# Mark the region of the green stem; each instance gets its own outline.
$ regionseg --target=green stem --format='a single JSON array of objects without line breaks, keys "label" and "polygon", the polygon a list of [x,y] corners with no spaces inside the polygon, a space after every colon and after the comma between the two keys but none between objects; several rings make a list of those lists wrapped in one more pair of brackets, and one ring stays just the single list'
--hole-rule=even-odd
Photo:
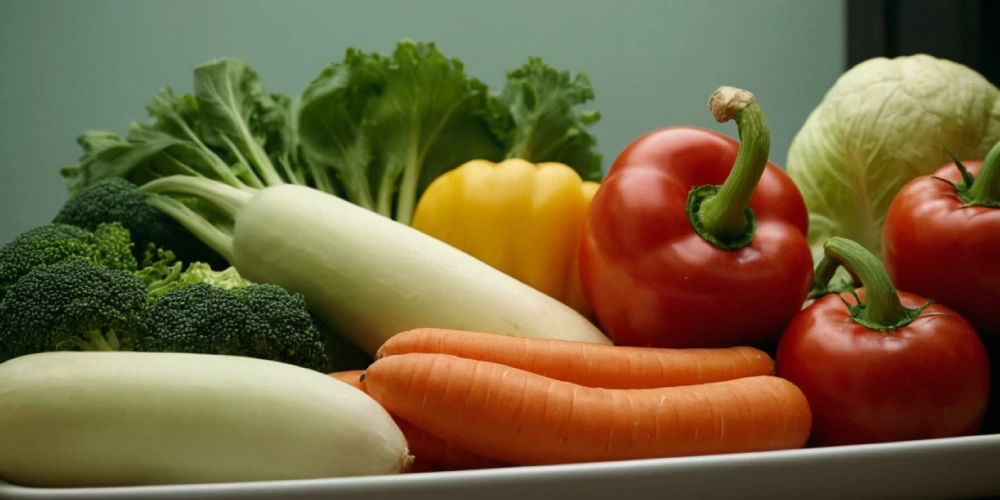
[{"label": "green stem", "polygon": [[911,323],[930,302],[919,308],[913,309],[904,307],[888,274],[881,261],[872,253],[856,242],[845,238],[834,237],[825,242],[824,249],[826,257],[850,270],[859,280],[865,291],[867,301],[853,306],[845,302],[854,321],[871,329],[884,331],[902,327]]},{"label": "green stem", "polygon": [[164,276],[152,282],[147,285],[147,292],[148,296],[153,297],[160,295],[160,290],[168,286],[179,278],[182,272],[183,264],[179,262],[169,267],[169,272]]},{"label": "green stem", "polygon": [[1000,206],[1000,141],[987,154],[979,171],[972,185],[969,190],[972,204],[990,206]]},{"label": "green stem", "polygon": [[752,93],[731,87],[721,87],[711,97],[709,102],[711,111],[716,120],[721,123],[734,119],[737,123],[740,140],[740,147],[733,167],[725,182],[720,186],[700,186],[692,191],[688,199],[689,216],[694,226],[703,237],[723,248],[732,249],[742,247],[752,241],[756,226],[755,218],[748,204],[766,167],[770,148],[770,138],[768,122]]},{"label": "green stem", "polygon": [[195,236],[215,251],[227,261],[232,263],[232,236],[222,231],[202,216],[191,209],[178,200],[160,195],[152,195],[147,197],[147,201],[153,206],[165,213],[176,221]]},{"label": "green stem", "polygon": [[813,299],[826,294],[831,293],[830,287],[830,283],[840,265],[840,263],[824,255],[816,266],[814,273],[814,282],[806,299]]},{"label": "green stem", "polygon": [[366,172],[362,171],[345,175],[343,184],[349,200],[362,207],[371,210],[375,210],[375,204],[372,198]]},{"label": "green stem", "polygon": [[306,185],[306,182],[299,173],[294,170],[291,166],[291,160],[287,152],[281,155],[277,160],[280,167],[280,170],[288,180],[288,182],[301,185]]},{"label": "green stem", "polygon": [[383,175],[379,187],[376,202],[375,211],[380,214],[387,217],[392,218],[393,200],[395,192],[394,191],[396,178],[389,175]]},{"label": "green stem", "polygon": [[327,171],[319,166],[316,162],[310,162],[308,166],[311,173],[312,181],[314,185],[313,187],[321,191],[332,194],[335,194],[335,189]]},{"label": "green stem", "polygon": [[417,194],[417,186],[419,177],[417,168],[410,168],[404,172],[400,188],[399,200],[395,220],[406,225],[410,225],[412,221],[413,213],[415,209]]},{"label": "green stem", "polygon": [[167,176],[146,183],[139,188],[145,193],[174,193],[192,195],[209,202],[221,209],[233,219],[239,213],[256,191],[250,188],[243,190],[205,178],[184,176]]},{"label": "green stem", "polygon": [[121,345],[119,339],[113,329],[107,333],[107,343],[111,349],[116,351],[120,349]]},{"label": "green stem", "polygon": [[236,177],[226,163],[207,147],[201,139],[188,125],[181,116],[174,111],[172,107],[166,105],[166,109],[171,109],[169,116],[173,122],[183,130],[188,139],[195,143],[198,147],[197,151],[211,167],[214,172],[219,175],[221,180],[233,186],[240,186],[244,183]]},{"label": "green stem", "polygon": [[260,188],[264,187],[261,181],[254,172],[252,168],[240,151],[238,147],[226,136],[222,134],[221,138],[226,144],[231,153],[236,157],[238,165],[242,165],[244,167],[242,170],[237,176],[250,186],[256,188]]},{"label": "green stem", "polygon": [[232,235],[224,232],[206,218],[178,200],[169,196],[171,193],[176,194],[191,195],[212,204],[228,218],[234,220],[256,191],[250,188],[238,189],[223,183],[204,178],[183,176],[168,176],[151,181],[142,185],[139,190],[147,196],[148,202],[174,219],[199,239],[221,255],[227,261],[232,262]]},{"label": "green stem", "polygon": [[82,351],[116,351],[120,346],[117,337],[113,331],[108,334],[110,338],[106,339],[100,331],[95,330],[85,332],[83,336],[75,335],[68,340]]}]

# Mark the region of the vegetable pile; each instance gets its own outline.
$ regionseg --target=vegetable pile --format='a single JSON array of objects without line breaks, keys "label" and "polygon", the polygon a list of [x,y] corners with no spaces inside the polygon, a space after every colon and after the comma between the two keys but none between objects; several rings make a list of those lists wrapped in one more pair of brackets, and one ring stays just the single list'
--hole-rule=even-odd
[{"label": "vegetable pile", "polygon": [[[143,485],[326,478],[724,454],[965,436],[995,431],[1000,398],[995,395],[1000,329],[989,309],[1000,292],[1000,92],[965,67],[925,56],[870,61],[848,71],[811,115],[792,145],[787,171],[772,162],[766,106],[749,90],[721,86],[707,97],[712,118],[735,125],[739,139],[696,126],[667,126],[639,136],[614,158],[606,175],[590,127],[599,120],[590,81],[530,57],[493,90],[432,44],[403,39],[389,55],[350,49],[292,96],[269,91],[247,63],[230,57],[198,64],[189,95],[165,87],[147,104],[148,120],[132,122],[125,134],[96,129],[80,134],[80,161],[60,170],[70,196],[51,220],[0,247],[0,480],[38,487]],[[946,90],[928,70],[949,72]]]}]

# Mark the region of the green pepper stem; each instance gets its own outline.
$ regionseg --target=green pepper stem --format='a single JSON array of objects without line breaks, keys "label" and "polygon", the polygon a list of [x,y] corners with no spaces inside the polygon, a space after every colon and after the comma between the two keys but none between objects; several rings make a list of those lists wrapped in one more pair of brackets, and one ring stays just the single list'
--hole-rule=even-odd
[{"label": "green pepper stem", "polygon": [[904,326],[913,321],[926,306],[915,309],[906,308],[902,304],[889,275],[882,263],[877,257],[861,245],[851,240],[839,237],[832,237],[824,245],[824,253],[827,258],[844,266],[859,278],[866,295],[866,301],[863,305],[860,300],[856,306],[847,305],[855,321],[873,330],[890,330]]},{"label": "green pepper stem", "polygon": [[978,205],[995,206],[1000,203],[1000,141],[988,152],[985,158],[978,174],[969,190],[972,203]]},{"label": "green pepper stem", "polygon": [[770,148],[770,138],[768,122],[752,93],[744,90],[723,86],[713,93],[709,101],[710,109],[716,121],[723,123],[732,119],[736,120],[741,144],[733,168],[725,181],[715,194],[709,194],[703,199],[696,213],[702,230],[721,242],[752,240],[752,233],[748,239],[747,234],[755,229],[752,212],[748,212],[748,204],[766,167]]}]

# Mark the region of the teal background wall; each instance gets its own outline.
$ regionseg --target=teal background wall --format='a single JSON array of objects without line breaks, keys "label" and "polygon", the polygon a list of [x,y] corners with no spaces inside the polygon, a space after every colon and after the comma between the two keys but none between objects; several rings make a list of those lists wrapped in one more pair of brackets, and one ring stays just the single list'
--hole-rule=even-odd
[{"label": "teal background wall", "polygon": [[588,74],[597,94],[592,106],[604,115],[594,130],[607,166],[628,142],[648,130],[666,125],[694,124],[736,135],[735,124],[715,124],[707,110],[708,95],[721,84],[743,87],[755,92],[772,125],[772,160],[783,166],[792,136],[844,68],[844,2],[837,0],[294,0],[285,1],[239,0],[110,1],[2,0],[0,10],[0,245],[25,230],[50,221],[67,196],[57,169],[75,161],[81,151],[74,140],[83,129],[94,128],[124,132],[131,120],[145,120],[144,105],[164,84],[189,92],[194,65],[217,56],[239,56],[255,67],[268,89],[297,94],[330,60],[339,59],[348,46],[387,53],[403,37],[436,42],[445,54],[463,59],[469,72],[498,90],[506,70],[521,65],[529,55],[538,55],[554,67]]}]

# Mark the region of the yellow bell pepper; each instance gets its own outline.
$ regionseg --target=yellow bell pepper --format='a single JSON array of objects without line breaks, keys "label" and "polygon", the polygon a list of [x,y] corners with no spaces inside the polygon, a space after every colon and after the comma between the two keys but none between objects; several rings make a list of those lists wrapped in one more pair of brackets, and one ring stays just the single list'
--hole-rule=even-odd
[{"label": "yellow bell pepper", "polygon": [[412,226],[468,253],[497,269],[564,303],[592,320],[592,312],[581,287],[578,272],[577,250],[585,213],[599,186],[597,182],[585,181],[568,165],[552,162],[534,164],[521,159],[509,159],[498,163],[481,160],[470,161],[434,180],[421,197],[414,214]]}]

